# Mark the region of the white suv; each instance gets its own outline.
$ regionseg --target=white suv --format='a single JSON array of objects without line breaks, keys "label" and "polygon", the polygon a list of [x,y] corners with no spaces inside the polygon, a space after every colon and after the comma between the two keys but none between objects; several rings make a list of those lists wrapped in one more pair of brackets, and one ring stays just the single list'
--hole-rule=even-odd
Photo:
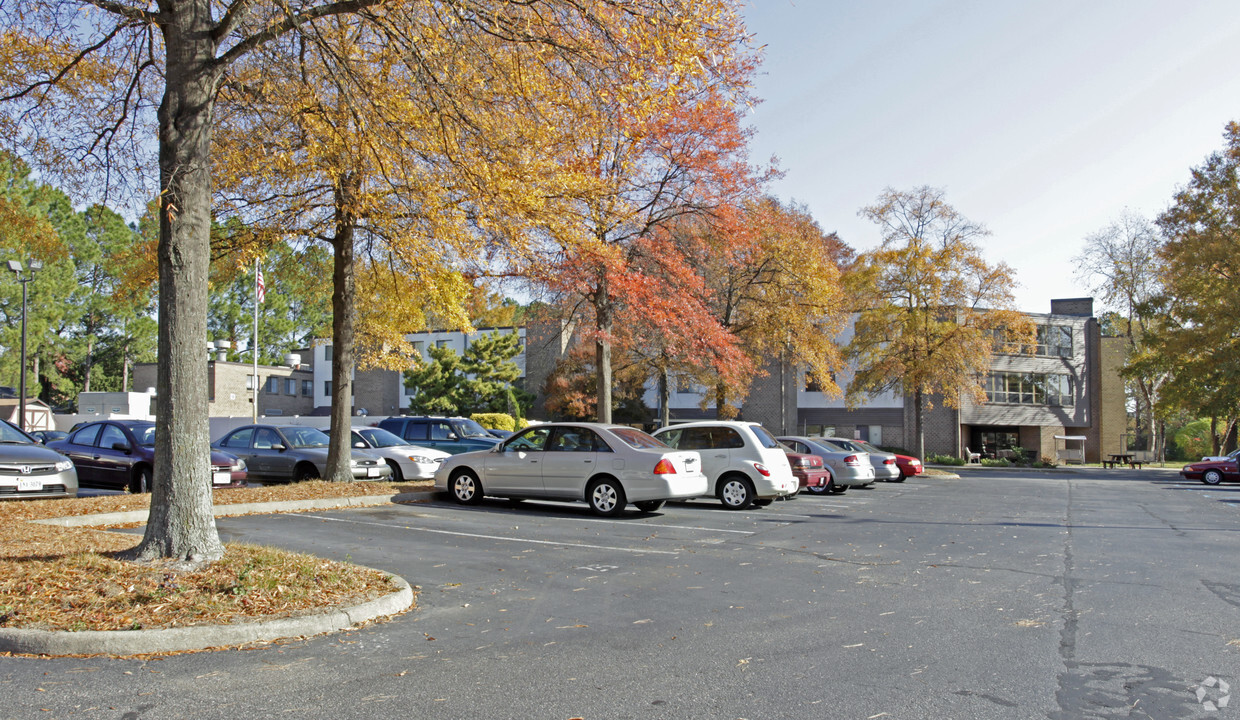
[{"label": "white suv", "polygon": [[794,495],[799,491],[799,482],[792,473],[785,451],[772,435],[759,424],[739,421],[703,421],[673,425],[659,429],[653,433],[660,441],[679,450],[695,450],[700,454],[703,472],[709,481],[707,497],[714,496],[728,509],[741,510],[753,504],[765,506],[778,497]]}]

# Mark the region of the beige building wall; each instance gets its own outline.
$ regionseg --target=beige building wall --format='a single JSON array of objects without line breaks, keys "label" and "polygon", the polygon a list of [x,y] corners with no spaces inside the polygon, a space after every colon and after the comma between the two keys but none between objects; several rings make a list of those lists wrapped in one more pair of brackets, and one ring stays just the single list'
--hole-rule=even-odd
[{"label": "beige building wall", "polygon": [[[289,416],[310,414],[314,408],[311,387],[305,384],[314,380],[310,369],[295,369],[291,367],[259,365],[258,370],[260,385],[258,393],[258,415],[263,416]],[[208,361],[208,377],[209,415],[223,417],[244,417],[253,415],[253,391],[248,388],[247,379],[254,372],[253,364],[232,362]],[[143,363],[134,367],[134,387],[156,387],[157,363]]]}]

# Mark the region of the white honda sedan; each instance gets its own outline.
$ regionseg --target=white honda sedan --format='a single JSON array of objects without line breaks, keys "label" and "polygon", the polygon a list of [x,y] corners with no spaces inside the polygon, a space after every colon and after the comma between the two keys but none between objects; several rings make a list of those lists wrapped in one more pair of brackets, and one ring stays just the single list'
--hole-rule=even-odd
[{"label": "white honda sedan", "polygon": [[409,480],[424,480],[431,479],[443,460],[450,456],[448,453],[411,444],[387,430],[378,427],[352,426],[351,431],[351,443],[353,448],[366,451],[384,459],[392,470],[390,480],[398,482]]},{"label": "white honda sedan", "polygon": [[435,489],[450,493],[455,500],[465,505],[480,502],[483,496],[561,500],[584,500],[597,515],[618,516],[630,502],[643,512],[656,512],[667,500],[693,498],[706,493],[707,484],[698,452],[674,450],[646,433],[630,427],[593,423],[549,423],[533,426],[515,434],[490,450],[457,454],[444,461],[435,475]]}]

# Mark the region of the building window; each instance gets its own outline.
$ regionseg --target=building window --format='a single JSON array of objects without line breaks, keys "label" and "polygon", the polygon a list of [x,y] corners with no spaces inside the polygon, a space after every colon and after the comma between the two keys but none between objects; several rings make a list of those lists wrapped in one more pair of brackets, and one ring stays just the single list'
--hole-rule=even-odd
[{"label": "building window", "polygon": [[301,385],[302,391],[302,395],[307,397],[312,396],[313,392],[313,380],[302,380]]},{"label": "building window", "polygon": [[448,348],[450,341],[448,340],[438,340],[434,342],[437,348]]},{"label": "building window", "polygon": [[296,379],[290,378],[285,379],[285,394],[291,396],[295,396],[297,393],[297,383]]},{"label": "building window", "polygon": [[332,362],[334,356],[333,349],[333,345],[323,345],[323,356],[325,362]]},{"label": "building window", "polygon": [[679,393],[694,393],[697,387],[692,378],[685,375],[677,375],[674,379],[674,392]]},{"label": "building window", "polygon": [[1035,354],[1039,356],[1052,357],[1073,357],[1073,335],[1071,326],[1039,326],[1037,330],[1037,345]]},{"label": "building window", "polygon": [[1074,402],[1072,390],[1072,379],[1069,375],[1061,374],[1020,373],[1008,372],[992,372],[986,377],[985,390],[989,402],[1015,404],[1058,406],[1073,406]]},{"label": "building window", "polygon": [[266,384],[265,392],[269,394],[279,394],[280,378],[276,377],[268,377]]},{"label": "building window", "polygon": [[424,346],[425,348],[425,341],[418,340],[420,341],[413,341],[412,344],[413,351],[416,357],[420,359],[425,357]]},{"label": "building window", "polygon": [[327,397],[331,397],[333,392],[333,382],[329,380],[324,382],[324,393]]}]

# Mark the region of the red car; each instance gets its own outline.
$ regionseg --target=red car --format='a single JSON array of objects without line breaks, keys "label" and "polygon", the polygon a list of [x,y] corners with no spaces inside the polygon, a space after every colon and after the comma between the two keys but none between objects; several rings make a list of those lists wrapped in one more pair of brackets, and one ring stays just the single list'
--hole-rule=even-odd
[{"label": "red car", "polygon": [[924,469],[921,461],[917,458],[911,456],[896,454],[896,463],[899,469],[899,476],[896,482],[902,482],[908,477],[922,474]]},{"label": "red car", "polygon": [[816,455],[799,453],[785,450],[793,474],[799,482],[798,492],[807,488],[826,488],[831,479],[830,471],[824,466],[823,459]]},{"label": "red car", "polygon": [[1237,461],[1233,460],[1217,460],[1197,462],[1183,467],[1180,473],[1186,480],[1198,480],[1208,485],[1217,485],[1225,481],[1233,482],[1240,481],[1240,470],[1238,470]]}]

